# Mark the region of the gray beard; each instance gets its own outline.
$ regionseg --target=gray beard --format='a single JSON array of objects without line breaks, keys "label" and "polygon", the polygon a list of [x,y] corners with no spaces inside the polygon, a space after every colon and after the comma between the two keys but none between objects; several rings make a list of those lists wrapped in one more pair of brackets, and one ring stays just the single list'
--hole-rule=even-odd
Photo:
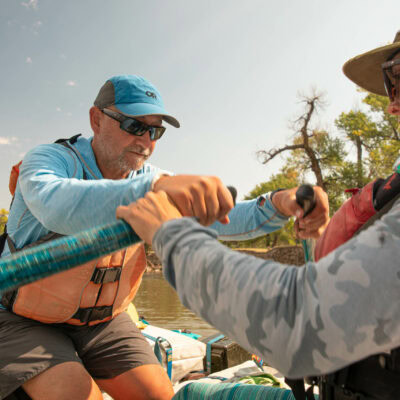
[{"label": "gray beard", "polygon": [[[139,145],[135,145],[127,148],[121,153],[117,159],[112,160],[108,160],[107,164],[107,168],[112,171],[117,175],[123,175],[133,170],[138,170],[142,167],[144,163],[151,155],[149,150],[144,148]],[[142,154],[144,156],[141,160],[137,159],[132,162],[128,162],[126,155],[132,151],[136,153]],[[103,155],[103,159],[107,159],[107,150],[106,146],[101,143],[101,152]]]},{"label": "gray beard", "polygon": [[[118,165],[121,169],[122,171],[127,172],[133,170],[137,170],[141,168],[146,160],[150,157],[150,151],[146,149],[145,150],[142,146],[136,145],[125,149],[118,159]],[[129,152],[133,152],[138,153],[144,156],[141,160],[142,161],[137,160],[133,163],[128,162],[126,157],[124,156]]]}]

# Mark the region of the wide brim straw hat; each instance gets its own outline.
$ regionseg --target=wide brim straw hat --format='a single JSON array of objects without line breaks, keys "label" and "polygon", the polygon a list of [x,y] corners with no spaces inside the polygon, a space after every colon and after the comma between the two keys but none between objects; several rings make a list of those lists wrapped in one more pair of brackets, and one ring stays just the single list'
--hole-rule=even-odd
[{"label": "wide brim straw hat", "polygon": [[392,44],[380,47],[357,56],[349,60],[344,64],[343,69],[344,74],[351,80],[359,86],[368,91],[379,95],[388,96],[385,89],[381,65],[391,56],[398,51],[400,51],[400,31],[398,31]]}]

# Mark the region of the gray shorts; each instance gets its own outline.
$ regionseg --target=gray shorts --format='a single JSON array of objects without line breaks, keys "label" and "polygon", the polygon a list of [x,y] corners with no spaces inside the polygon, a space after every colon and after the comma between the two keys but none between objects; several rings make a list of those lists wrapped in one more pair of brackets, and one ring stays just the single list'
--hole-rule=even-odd
[{"label": "gray shorts", "polygon": [[28,380],[52,366],[66,362],[75,361],[82,364],[93,378],[104,379],[112,378],[138,366],[159,363],[148,343],[127,313],[122,313],[112,320],[107,322],[92,326],[75,326],[67,324],[45,324],[29,319],[21,317],[4,310],[0,309],[0,400],[13,392]]}]

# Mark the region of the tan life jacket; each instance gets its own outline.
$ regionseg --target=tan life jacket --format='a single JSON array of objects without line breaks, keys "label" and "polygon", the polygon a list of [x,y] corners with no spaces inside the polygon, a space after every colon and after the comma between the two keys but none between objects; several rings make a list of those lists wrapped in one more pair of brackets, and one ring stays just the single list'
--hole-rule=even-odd
[{"label": "tan life jacket", "polygon": [[[3,293],[1,303],[9,310],[19,315],[45,323],[67,323],[75,325],[93,325],[107,321],[126,310],[136,294],[146,267],[146,258],[143,244],[137,244],[74,268],[40,280],[24,286],[14,291]],[[50,232],[38,241],[25,247],[31,247],[62,236],[54,232]],[[68,140],[61,140],[57,142],[73,151],[80,161],[79,156],[68,142],[73,143],[77,140],[76,136]],[[18,251],[7,234],[6,239],[11,253]],[[84,170],[84,180],[87,178]]]},{"label": "tan life jacket", "polygon": [[2,302],[8,309],[16,314],[45,323],[66,323],[74,325],[93,325],[107,321],[126,310],[136,294],[146,267],[146,258],[143,244],[136,244],[128,248],[97,259],[77,267],[23,286],[16,291],[3,294]]}]

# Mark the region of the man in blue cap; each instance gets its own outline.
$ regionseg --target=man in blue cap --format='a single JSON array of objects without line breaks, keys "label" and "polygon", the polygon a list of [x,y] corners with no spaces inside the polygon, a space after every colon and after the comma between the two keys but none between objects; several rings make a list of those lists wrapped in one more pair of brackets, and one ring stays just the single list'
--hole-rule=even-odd
[{"label": "man in blue cap", "polygon": [[[179,128],[179,122],[165,110],[160,93],[150,82],[138,76],[124,75],[111,78],[103,85],[90,111],[90,121],[94,136],[88,139],[79,136],[34,148],[23,160],[7,226],[7,241],[3,256],[32,245],[115,221],[116,206],[133,203],[150,191],[165,191],[183,215],[194,216],[205,226],[217,220],[223,223],[214,227],[229,238],[247,238],[278,229],[286,223],[287,217],[302,211],[295,201],[294,190],[276,192],[272,202],[269,194],[257,200],[238,204],[230,214],[231,224],[226,214],[233,206],[231,195],[218,178],[186,175],[175,176],[145,162],[153,152],[156,142],[166,132],[162,121]],[[172,385],[144,338],[125,312],[137,291],[145,268],[144,245],[139,244],[54,276],[39,281],[2,295],[0,313],[0,399],[21,387],[33,399],[102,399],[100,388],[116,399],[170,399],[173,394]],[[302,221],[303,234],[318,235],[328,216],[326,195],[317,190],[317,206],[315,211]]]}]

